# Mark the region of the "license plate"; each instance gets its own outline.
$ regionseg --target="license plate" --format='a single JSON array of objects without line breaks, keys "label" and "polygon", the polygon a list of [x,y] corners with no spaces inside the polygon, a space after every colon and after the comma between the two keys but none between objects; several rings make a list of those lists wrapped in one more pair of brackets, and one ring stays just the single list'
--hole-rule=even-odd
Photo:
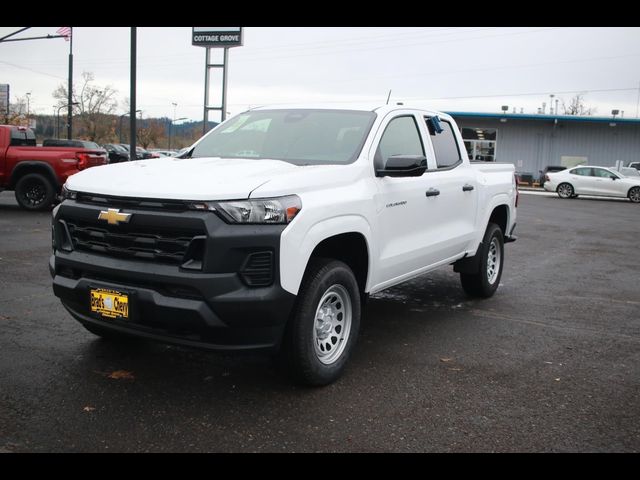
[{"label": "license plate", "polygon": [[90,299],[91,311],[99,314],[104,317],[115,319],[121,318],[128,319],[129,317],[129,302],[128,295],[117,291],[106,289],[90,289]]}]

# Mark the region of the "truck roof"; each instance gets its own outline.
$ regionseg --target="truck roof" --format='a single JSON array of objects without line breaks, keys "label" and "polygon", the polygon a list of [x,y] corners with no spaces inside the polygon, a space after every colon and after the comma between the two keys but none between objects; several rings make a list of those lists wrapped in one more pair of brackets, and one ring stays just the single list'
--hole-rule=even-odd
[{"label": "truck roof", "polygon": [[308,103],[306,104],[282,104],[264,105],[248,109],[252,111],[257,110],[291,109],[344,110],[367,111],[374,111],[380,114],[385,114],[392,111],[401,110],[417,110],[432,115],[437,115],[443,118],[450,119],[449,115],[443,112],[410,105],[366,103],[326,103],[320,104]]}]

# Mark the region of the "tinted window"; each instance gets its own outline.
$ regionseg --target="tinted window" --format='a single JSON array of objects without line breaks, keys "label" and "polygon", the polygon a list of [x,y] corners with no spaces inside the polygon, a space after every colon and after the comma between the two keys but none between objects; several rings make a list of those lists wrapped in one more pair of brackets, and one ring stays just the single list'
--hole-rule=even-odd
[{"label": "tinted window", "polygon": [[10,145],[15,146],[36,146],[36,139],[35,134],[32,129],[27,129],[11,128],[11,136]]},{"label": "tinted window", "polygon": [[424,156],[424,150],[416,122],[413,116],[406,116],[393,119],[387,126],[380,141],[376,154],[376,167],[381,167],[385,164],[389,157],[396,155],[420,155]]},{"label": "tinted window", "polygon": [[594,176],[608,178],[615,174],[607,170],[598,168],[594,168],[593,170],[594,172]]},{"label": "tinted window", "polygon": [[191,155],[193,157],[211,157],[282,160],[297,165],[322,164],[346,164],[355,161],[361,150],[376,115],[375,113],[366,111],[310,109],[281,109],[276,110],[254,110],[239,115],[213,130],[196,145]]},{"label": "tinted window", "polygon": [[451,125],[448,121],[440,120],[440,124],[443,130],[443,131],[437,134],[431,121],[426,121],[427,126],[429,131],[435,154],[438,168],[443,168],[452,166],[460,162],[461,158],[456,139]]},{"label": "tinted window", "polygon": [[584,168],[577,168],[570,172],[575,175],[586,176],[592,176],[591,170],[593,169],[589,168],[586,168],[582,167]]}]

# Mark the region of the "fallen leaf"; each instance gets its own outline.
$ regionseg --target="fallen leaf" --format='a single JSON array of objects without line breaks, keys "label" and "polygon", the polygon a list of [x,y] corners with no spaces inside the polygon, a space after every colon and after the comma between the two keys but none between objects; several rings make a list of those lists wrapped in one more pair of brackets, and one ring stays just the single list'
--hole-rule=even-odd
[{"label": "fallen leaf", "polygon": [[135,380],[135,378],[132,372],[127,371],[123,370],[116,370],[111,373],[106,377],[113,379],[120,379]]},{"label": "fallen leaf", "polygon": [[452,358],[440,358],[440,361],[443,362],[449,362],[453,360]]},{"label": "fallen leaf", "polygon": [[96,408],[92,406],[86,406],[82,409],[86,412],[90,412],[95,410]]},{"label": "fallen leaf", "polygon": [[559,382],[560,380],[560,378],[555,378],[555,381]]},{"label": "fallen leaf", "polygon": [[462,368],[450,367],[449,370],[456,371],[462,371]]}]

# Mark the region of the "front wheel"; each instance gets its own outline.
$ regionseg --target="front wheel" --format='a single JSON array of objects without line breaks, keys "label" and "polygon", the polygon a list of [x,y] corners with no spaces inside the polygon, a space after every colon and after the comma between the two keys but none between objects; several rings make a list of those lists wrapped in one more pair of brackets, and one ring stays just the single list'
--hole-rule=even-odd
[{"label": "front wheel", "polygon": [[502,231],[498,225],[490,223],[485,233],[482,244],[476,254],[478,256],[478,268],[476,272],[472,273],[461,273],[460,278],[463,289],[469,296],[474,297],[487,298],[492,297],[499,285],[503,268],[504,258],[504,240]]},{"label": "front wheel", "polygon": [[567,199],[571,198],[574,194],[574,190],[571,184],[567,183],[561,183],[557,188],[557,194],[558,194],[560,198]]},{"label": "front wheel", "polygon": [[350,268],[341,261],[326,259],[313,259],[304,277],[293,313],[286,331],[280,360],[296,381],[303,384],[317,386],[329,384],[338,379],[342,374],[355,345],[359,329],[361,312],[360,293],[356,279]]},{"label": "front wheel", "polygon": [[629,190],[628,197],[632,203],[640,203],[640,187],[634,187]]}]

